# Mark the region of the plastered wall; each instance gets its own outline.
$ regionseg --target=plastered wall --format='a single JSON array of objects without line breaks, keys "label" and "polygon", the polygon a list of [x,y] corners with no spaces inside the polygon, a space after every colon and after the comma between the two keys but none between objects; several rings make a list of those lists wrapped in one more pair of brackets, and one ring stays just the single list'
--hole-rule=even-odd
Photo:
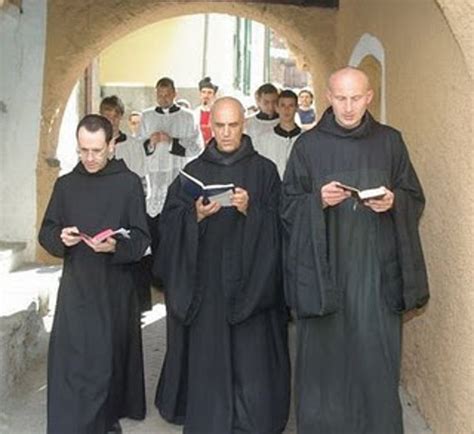
[{"label": "plastered wall", "polygon": [[46,0],[23,0],[23,14],[15,5],[5,5],[0,11],[0,241],[19,241],[27,243],[27,258],[33,259],[35,251],[36,221],[36,160],[39,144],[40,119],[46,26]]},{"label": "plastered wall", "polygon": [[473,181],[472,102],[472,81],[469,77],[468,57],[463,53],[442,12],[435,2],[428,0],[400,1],[342,0],[338,16],[337,33],[337,51],[338,63],[343,63],[362,34],[368,32],[380,40],[385,49],[387,122],[402,131],[427,197],[427,206],[422,225],[422,233],[431,286],[432,299],[425,313],[405,324],[404,337],[403,381],[411,395],[416,397],[420,409],[435,433],[444,434],[469,434],[474,432],[474,311],[473,212],[474,194],[471,186]]}]

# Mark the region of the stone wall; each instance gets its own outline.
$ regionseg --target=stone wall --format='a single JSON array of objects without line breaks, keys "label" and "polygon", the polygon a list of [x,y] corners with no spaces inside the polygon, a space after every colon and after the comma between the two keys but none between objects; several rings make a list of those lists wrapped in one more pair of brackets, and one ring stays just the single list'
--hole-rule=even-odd
[{"label": "stone wall", "polygon": [[35,303],[31,303],[28,309],[20,311],[11,315],[0,317],[0,402],[4,402],[12,391],[15,385],[17,385],[26,371],[37,356],[39,338],[40,334],[43,330],[43,326],[41,318]]}]

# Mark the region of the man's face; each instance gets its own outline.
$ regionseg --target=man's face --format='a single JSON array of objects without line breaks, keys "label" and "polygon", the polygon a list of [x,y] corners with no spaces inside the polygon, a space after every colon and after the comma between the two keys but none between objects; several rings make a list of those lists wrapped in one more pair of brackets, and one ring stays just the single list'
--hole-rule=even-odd
[{"label": "man's face", "polygon": [[101,129],[95,132],[88,131],[84,126],[79,129],[77,138],[78,144],[77,149],[80,160],[88,173],[96,173],[105,167],[108,161],[108,157],[113,153],[113,141],[107,144],[105,137],[105,132]]},{"label": "man's face", "polygon": [[298,101],[299,105],[304,108],[308,108],[310,107],[312,103],[312,99],[311,95],[307,92],[302,92],[299,94]]},{"label": "man's face", "polygon": [[270,116],[274,115],[276,111],[276,106],[278,98],[278,95],[275,93],[263,93],[257,100],[257,104],[261,112],[262,112]]},{"label": "man's face", "polygon": [[363,74],[357,71],[349,71],[351,72],[340,73],[333,77],[327,92],[327,97],[333,109],[336,121],[340,125],[345,128],[349,129],[357,127],[360,123],[373,97],[373,91],[369,89],[367,80]]},{"label": "man's face", "polygon": [[108,109],[100,110],[100,114],[108,119],[111,123],[113,128],[114,134],[117,134],[120,128],[120,124],[122,117],[122,116],[119,111],[116,110],[112,108]]},{"label": "man's face", "polygon": [[220,151],[228,153],[235,151],[240,147],[241,139],[244,127],[244,118],[239,106],[236,102],[227,100],[221,102],[214,106],[211,123],[215,138],[217,143],[217,147]]},{"label": "man's face", "polygon": [[132,115],[129,117],[128,124],[130,130],[133,134],[137,134],[139,130],[141,122],[141,116],[137,114],[138,115]]},{"label": "man's face", "polygon": [[176,96],[176,92],[173,88],[169,87],[158,87],[156,89],[157,105],[163,108],[168,108],[172,106],[174,102],[174,100]]},{"label": "man's face", "polygon": [[209,88],[203,88],[200,92],[200,100],[202,105],[205,106],[210,106],[214,100],[215,98],[215,93],[213,89]]},{"label": "man's face", "polygon": [[279,115],[280,122],[294,122],[294,118],[297,110],[297,104],[295,98],[288,98],[284,97],[279,99],[277,105],[276,110]]}]

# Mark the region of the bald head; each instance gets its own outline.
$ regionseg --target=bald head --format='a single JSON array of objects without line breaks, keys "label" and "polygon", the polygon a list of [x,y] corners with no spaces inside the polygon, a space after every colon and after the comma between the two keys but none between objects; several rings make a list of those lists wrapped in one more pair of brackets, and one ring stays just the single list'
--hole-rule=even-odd
[{"label": "bald head", "polygon": [[227,109],[236,110],[240,112],[243,121],[245,117],[245,110],[243,106],[239,100],[233,97],[228,96],[222,97],[217,99],[213,105],[211,109],[211,116],[214,116],[214,112],[221,111]]},{"label": "bald head", "polygon": [[367,75],[362,71],[353,67],[344,67],[331,74],[328,81],[327,98],[333,109],[336,122],[343,127],[347,129],[351,129],[359,126],[366,111],[373,97],[373,93]]},{"label": "bald head", "polygon": [[228,153],[237,150],[240,146],[242,136],[244,127],[244,115],[245,111],[240,101],[232,97],[223,97],[216,100],[211,109],[211,124],[217,144],[217,147],[220,151]]},{"label": "bald head", "polygon": [[344,82],[356,83],[360,84],[367,92],[370,88],[370,84],[368,76],[361,70],[357,68],[349,66],[346,66],[335,71],[331,74],[328,80],[328,89],[331,90],[339,86]]}]

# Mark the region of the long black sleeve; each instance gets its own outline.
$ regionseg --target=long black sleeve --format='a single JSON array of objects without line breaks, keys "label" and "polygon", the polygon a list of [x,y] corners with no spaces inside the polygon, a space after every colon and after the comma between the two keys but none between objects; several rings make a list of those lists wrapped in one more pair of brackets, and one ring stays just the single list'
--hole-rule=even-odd
[{"label": "long black sleeve", "polygon": [[154,265],[154,273],[162,278],[164,284],[166,297],[166,305],[179,320],[187,324],[191,322],[198,309],[200,299],[197,286],[197,267],[199,236],[199,226],[197,222],[193,200],[180,190],[179,177],[169,187],[166,201],[161,214],[159,223],[160,243],[157,256]]},{"label": "long black sleeve", "polygon": [[340,294],[331,275],[327,255],[326,226],[318,187],[316,181],[312,179],[310,172],[305,162],[309,160],[304,154],[303,142],[297,142],[290,156],[285,173],[283,185],[281,210],[283,229],[283,245],[284,285],[287,304],[296,311],[297,316],[301,318],[324,315],[334,312],[338,309],[340,301]]},{"label": "long black sleeve", "polygon": [[421,243],[419,231],[419,225],[425,204],[425,200],[421,185],[409,158],[407,149],[400,134],[397,134],[396,147],[396,162],[394,172],[394,191],[395,199],[393,211],[396,233],[398,256],[402,273],[403,287],[403,303],[402,310],[408,310],[421,307],[429,300],[429,290],[427,274]]},{"label": "long black sleeve", "polygon": [[39,233],[38,238],[40,245],[50,254],[57,257],[64,257],[66,249],[66,247],[62,242],[60,236],[62,230],[64,226],[62,211],[62,191],[60,182],[56,181],[50,200],[45,213]]},{"label": "long black sleeve", "polygon": [[136,176],[134,188],[130,190],[127,211],[127,219],[126,228],[130,230],[130,239],[121,239],[117,242],[116,251],[113,255],[112,259],[112,263],[118,264],[122,264],[134,262],[138,262],[143,256],[151,241],[146,218],[145,202],[141,182]]},{"label": "long black sleeve", "polygon": [[240,323],[256,313],[285,304],[282,285],[280,224],[279,215],[279,204],[281,188],[281,182],[276,169],[272,166],[272,170],[265,170],[264,191],[258,195],[258,199],[250,200],[247,216],[243,218],[243,236],[236,234],[235,244],[240,251],[230,252],[229,261],[224,267],[228,274],[236,260],[242,261],[235,269],[239,275],[226,280],[225,289],[230,298],[228,305],[228,321],[232,324]]}]

